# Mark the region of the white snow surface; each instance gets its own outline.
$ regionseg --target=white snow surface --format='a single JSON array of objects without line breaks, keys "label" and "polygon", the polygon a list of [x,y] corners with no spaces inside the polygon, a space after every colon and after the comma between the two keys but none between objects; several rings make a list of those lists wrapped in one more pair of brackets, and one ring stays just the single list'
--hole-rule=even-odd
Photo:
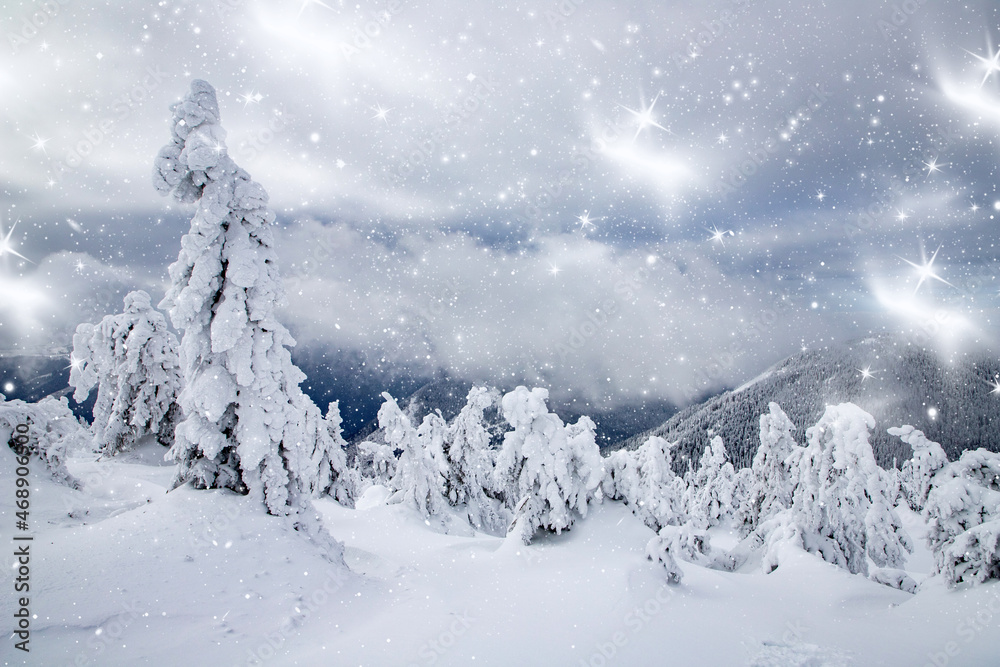
[{"label": "white snow surface", "polygon": [[[289,528],[285,518],[265,515],[261,505],[228,491],[202,491],[183,486],[167,494],[174,467],[149,464],[145,456],[96,460],[93,454],[74,454],[67,467],[85,486],[79,491],[58,485],[40,470],[31,470],[31,653],[24,654],[5,636],[0,661],[5,665],[182,665],[186,667],[245,665],[523,665],[527,666],[674,665],[829,666],[838,665],[990,665],[1000,657],[1000,581],[951,591],[937,580],[925,581],[933,562],[922,541],[927,528],[920,516],[900,506],[900,518],[918,546],[906,567],[922,589],[914,596],[873,582],[800,551],[784,555],[779,568],[766,576],[754,562],[731,574],[682,562],[683,583],[667,586],[663,569],[646,559],[645,548],[654,533],[622,503],[605,501],[559,536],[540,532],[530,546],[488,535],[445,535],[404,504],[386,505],[387,489],[372,486],[351,510],[331,500],[315,501],[325,526],[344,546],[347,571]],[[13,493],[0,494],[0,536],[7,545],[14,521]],[[14,454],[0,447],[0,489],[14,489]],[[6,567],[0,615],[12,618],[12,567]],[[712,530],[713,544],[735,542],[732,531],[719,527]]]}]

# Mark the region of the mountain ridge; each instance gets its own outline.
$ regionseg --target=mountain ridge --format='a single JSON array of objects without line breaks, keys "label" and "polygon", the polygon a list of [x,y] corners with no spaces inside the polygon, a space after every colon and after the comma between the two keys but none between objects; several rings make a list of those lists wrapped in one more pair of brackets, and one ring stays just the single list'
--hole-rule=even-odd
[{"label": "mountain ridge", "polygon": [[968,353],[952,364],[943,364],[933,352],[894,335],[878,335],[791,355],[742,385],[679,411],[657,427],[621,440],[614,447],[620,449],[635,449],[653,434],[679,443],[676,460],[680,468],[697,460],[712,434],[723,437],[729,457],[737,467],[749,465],[758,445],[759,415],[766,413],[769,401],[778,402],[796,425],[795,439],[803,443],[805,430],[817,422],[826,405],[848,402],[856,403],[876,418],[877,426],[872,435],[872,445],[880,465],[900,464],[910,455],[909,447],[886,432],[887,428],[908,424],[924,431],[930,439],[940,442],[952,460],[966,449],[980,447],[1000,452],[1000,434],[994,426],[1000,424],[1000,397],[990,394],[991,380],[1000,374],[1000,362],[983,352]]}]

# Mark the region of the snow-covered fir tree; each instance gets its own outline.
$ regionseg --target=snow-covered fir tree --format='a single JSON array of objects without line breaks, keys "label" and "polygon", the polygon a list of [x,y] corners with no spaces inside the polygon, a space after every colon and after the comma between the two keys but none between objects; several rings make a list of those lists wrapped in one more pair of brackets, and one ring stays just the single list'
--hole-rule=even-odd
[{"label": "snow-covered fir tree", "polygon": [[[343,437],[342,419],[339,408],[339,401],[329,402],[326,416],[316,426],[316,438],[307,438],[306,442],[313,442],[312,464],[318,472],[314,491],[320,495],[329,496],[346,506],[352,507],[356,494],[357,480],[352,477],[352,472],[347,463],[345,451],[347,444]],[[309,419],[314,418],[317,413],[309,411]]]},{"label": "snow-covered fir tree", "polygon": [[795,428],[793,424],[777,403],[770,402],[768,413],[760,416],[760,444],[754,456],[750,471],[749,485],[745,497],[738,507],[736,520],[742,535],[747,536],[764,521],[791,504],[793,487],[792,472],[787,461],[789,456],[798,446],[792,434]]},{"label": "snow-covered fir tree", "polygon": [[796,482],[791,508],[779,513],[763,523],[768,547],[764,557],[764,569],[773,568],[779,562],[778,554],[789,542],[853,573],[867,574],[869,557],[878,567],[899,568],[912,548],[911,541],[887,497],[884,472],[877,466],[869,440],[869,431],[875,427],[874,417],[855,405],[848,403],[828,407],[818,423],[806,431],[807,447],[795,448],[789,458]]},{"label": "snow-covered fir tree", "polygon": [[899,427],[889,428],[888,433],[900,438],[911,447],[913,454],[911,458],[904,462],[900,470],[900,486],[909,506],[916,511],[921,511],[924,507],[930,489],[932,477],[949,462],[941,445],[926,438],[923,432],[909,425]]},{"label": "snow-covered fir tree", "polygon": [[696,527],[705,529],[719,524],[725,516],[733,512],[733,497],[735,472],[732,465],[727,459],[725,447],[721,437],[714,436],[703,453],[698,467],[691,476],[685,495],[686,512],[689,519]]},{"label": "snow-covered fir tree", "polygon": [[181,357],[185,388],[180,396],[185,419],[177,427],[170,455],[180,464],[176,484],[190,482],[198,488],[227,488],[259,497],[269,513],[277,515],[300,514],[310,505],[310,496],[320,485],[317,461],[338,462],[337,446],[319,410],[298,386],[305,376],[292,362],[289,350],[295,341],[274,315],[284,299],[273,243],[273,212],[267,208],[268,194],[228,155],[215,90],[206,81],[194,80],[186,97],[172,107],[171,140],[157,155],[153,175],[154,186],[163,195],[172,194],[176,201],[198,205],[189,230],[182,240],[178,259],[169,269],[171,285],[160,307],[167,309],[175,327],[182,332]]},{"label": "snow-covered fir tree", "polygon": [[601,482],[602,474],[602,460],[596,444],[593,421],[583,416],[577,424],[565,427],[558,416],[549,412],[546,403],[548,391],[542,388],[529,389],[520,386],[502,398],[503,416],[514,429],[504,435],[504,442],[497,459],[496,470],[497,489],[514,515],[509,534],[528,544],[539,527],[558,533],[571,527],[577,517],[586,515],[589,501]]},{"label": "snow-covered fir tree", "polygon": [[603,496],[611,500],[620,500],[629,505],[633,502],[637,495],[637,467],[634,452],[622,449],[612,451],[604,460],[602,480],[600,486]]},{"label": "snow-covered fir tree", "polygon": [[484,411],[494,404],[494,395],[486,387],[473,387],[467,397],[466,404],[449,427],[444,447],[447,466],[445,485],[445,493],[451,505],[463,507],[472,526],[479,530],[492,533],[504,533],[510,521],[510,514],[497,496],[494,475],[494,453],[490,446],[490,436],[484,423]]},{"label": "snow-covered fir tree", "polygon": [[98,325],[80,324],[74,336],[69,384],[75,388],[74,400],[84,402],[96,383],[99,391],[94,406],[92,427],[95,445],[105,454],[112,455],[133,448],[141,437],[151,434],[166,447],[174,443],[174,429],[181,416],[178,398],[182,384],[176,338],[168,329],[165,317],[151,306],[150,297],[145,291],[134,291],[125,296],[123,313],[105,317]]},{"label": "snow-covered fir tree", "polygon": [[685,482],[672,471],[672,449],[677,445],[657,436],[651,436],[636,451],[617,450],[605,459],[605,476],[602,482],[602,490],[608,499],[624,501],[647,526],[656,531],[667,525],[684,523],[684,500]]},{"label": "snow-covered fir tree", "polygon": [[929,524],[928,544],[934,554],[936,574],[940,574],[951,587],[965,582],[974,584],[993,579],[1000,579],[1000,454],[981,449],[964,452],[960,458],[941,469],[934,477],[927,497],[924,515]]},{"label": "snow-covered fir tree", "polygon": [[401,450],[394,474],[389,484],[392,494],[389,499],[389,503],[401,503],[417,511],[426,518],[440,514],[447,503],[444,495],[445,491],[446,464],[443,449],[447,426],[443,419],[436,413],[427,414],[418,430],[414,428],[409,418],[390,394],[385,391],[382,395],[384,402],[378,413],[379,426],[384,430],[386,440],[390,447]]}]

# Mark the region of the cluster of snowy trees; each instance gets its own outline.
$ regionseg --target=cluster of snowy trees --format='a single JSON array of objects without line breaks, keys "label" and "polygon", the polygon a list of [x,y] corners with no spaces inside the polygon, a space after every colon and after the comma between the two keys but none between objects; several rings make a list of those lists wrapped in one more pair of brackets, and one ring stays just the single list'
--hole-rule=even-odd
[{"label": "cluster of snowy trees", "polygon": [[[454,511],[466,519],[475,529],[494,534],[508,533],[527,545],[539,529],[558,533],[571,527],[576,519],[585,516],[602,480],[603,468],[593,423],[587,416],[568,426],[547,407],[548,392],[544,389],[519,387],[501,398],[502,414],[511,427],[498,450],[492,450],[483,414],[496,398],[484,387],[473,387],[464,407],[450,425],[437,413],[428,414],[417,428],[388,393],[382,395],[385,400],[377,416],[387,444],[364,442],[358,446],[357,489],[385,482],[392,493],[388,502],[406,504],[428,519]],[[398,462],[392,455],[399,450]]]},{"label": "cluster of snowy trees", "polygon": [[[900,569],[914,548],[895,508],[903,501],[916,511],[922,511],[931,528],[928,540],[935,557],[935,571],[951,585],[1000,578],[1000,455],[983,449],[965,452],[959,460],[949,464],[942,448],[909,425],[888,430],[911,447],[913,454],[897,472],[877,466],[869,439],[875,424],[872,416],[851,403],[828,407],[818,423],[806,431],[806,443],[800,446],[793,437],[794,426],[778,405],[771,402],[768,413],[760,417],[760,442],[751,466],[736,472],[726,459],[723,441],[715,436],[702,455],[699,466],[680,478],[671,468],[670,444],[654,436],[636,450],[614,452],[607,458],[602,488],[606,497],[623,501],[658,534],[648,545],[648,557],[663,564],[670,580],[680,581],[679,559],[729,569],[745,561],[749,553],[757,552],[765,573],[776,569],[791,550],[810,552],[847,570],[905,590],[915,591],[916,583]],[[745,540],[731,553],[714,553],[704,529],[729,521]]]},{"label": "cluster of snowy trees", "polygon": [[[502,412],[510,427],[499,450],[491,450],[482,412],[490,405],[490,393],[474,387],[461,414],[449,425],[437,414],[428,414],[416,428],[388,393],[378,416],[386,444],[363,442],[358,448],[355,483],[359,492],[369,485],[384,484],[391,490],[390,502],[406,503],[426,518],[448,514],[454,507],[477,529],[496,534],[504,531],[528,543],[537,530],[560,532],[585,515],[589,504],[604,500],[624,502],[656,534],[647,547],[648,556],[664,566],[671,581],[681,581],[680,560],[731,570],[755,555],[766,573],[775,570],[791,552],[809,552],[851,572],[906,590],[916,590],[916,583],[901,569],[914,546],[896,510],[902,503],[926,516],[931,525],[930,545],[936,557],[936,572],[953,584],[1000,577],[1000,456],[980,449],[949,465],[942,448],[909,425],[888,430],[911,448],[912,456],[897,470],[878,467],[870,442],[875,418],[852,403],[829,406],[817,424],[806,430],[804,444],[796,442],[794,424],[775,402],[759,420],[759,444],[750,467],[734,470],[721,437],[712,437],[698,464],[679,474],[673,454],[677,445],[653,435],[635,450],[617,450],[602,460],[594,443],[594,424],[584,416],[577,424],[565,425],[545,407],[546,390],[520,387],[502,398]],[[734,527],[744,540],[731,552],[712,548],[708,530],[719,525]]]}]

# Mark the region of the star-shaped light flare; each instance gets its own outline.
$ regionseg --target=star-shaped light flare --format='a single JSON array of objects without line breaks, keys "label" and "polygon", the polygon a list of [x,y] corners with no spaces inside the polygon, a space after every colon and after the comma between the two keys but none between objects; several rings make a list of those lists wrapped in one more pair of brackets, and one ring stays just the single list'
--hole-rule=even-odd
[{"label": "star-shaped light flare", "polygon": [[978,60],[985,69],[985,73],[982,81],[979,88],[981,88],[985,85],[991,75],[1000,71],[1000,50],[994,53],[991,45],[988,45],[988,57],[983,57],[971,52],[965,51]]},{"label": "star-shaped light flare", "polygon": [[388,124],[387,118],[386,117],[388,113],[393,108],[382,108],[380,103],[377,103],[375,107],[371,107],[372,111],[375,111],[375,113],[372,117],[372,119],[378,119],[383,121]]},{"label": "star-shaped light flare", "polygon": [[939,165],[936,157],[930,160],[923,163],[927,172],[927,177],[929,178],[931,174],[941,171],[943,165]]},{"label": "star-shaped light flare", "polygon": [[46,154],[45,144],[51,139],[47,138],[43,138],[37,133],[32,137],[30,137],[33,141],[32,149],[41,151]]},{"label": "star-shaped light flare", "polygon": [[720,230],[715,226],[711,229],[705,228],[711,235],[708,241],[717,241],[724,246],[724,239],[727,235],[734,236],[734,233],[730,230]]},{"label": "star-shaped light flare", "polygon": [[595,222],[604,218],[590,218],[589,211],[585,211],[581,216],[577,216],[577,220],[580,224],[580,229],[584,231],[589,227],[596,227]]},{"label": "star-shaped light flare", "polygon": [[653,109],[660,96],[658,93],[651,104],[647,107],[643,104],[641,111],[637,111],[623,105],[619,104],[620,106],[628,111],[636,117],[637,127],[636,132],[632,140],[634,142],[642,131],[649,127],[656,127],[672,135],[674,134],[671,130],[659,124],[655,119],[653,115]]},{"label": "star-shaped light flare", "polygon": [[16,228],[17,220],[5,236],[3,233],[3,229],[2,222],[0,222],[0,258],[7,254],[13,255],[23,260],[33,263],[27,258],[16,251],[10,241],[12,234]]},{"label": "star-shaped light flare", "polygon": [[919,280],[914,292],[915,295],[924,282],[929,279],[933,279],[953,287],[955,286],[945,280],[936,273],[933,264],[940,249],[940,245],[934,252],[929,260],[927,260],[922,250],[922,263],[918,264],[897,255],[900,259],[913,267],[917,270],[919,276]]}]

